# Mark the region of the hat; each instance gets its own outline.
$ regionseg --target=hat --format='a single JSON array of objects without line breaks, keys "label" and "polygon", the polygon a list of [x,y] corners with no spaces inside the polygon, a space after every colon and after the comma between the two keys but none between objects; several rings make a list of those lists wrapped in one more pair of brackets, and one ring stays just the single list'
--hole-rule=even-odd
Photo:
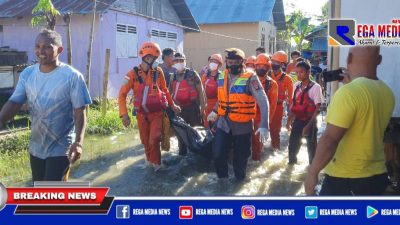
[{"label": "hat", "polygon": [[225,50],[227,54],[226,57],[226,59],[245,59],[245,54],[241,49],[235,48],[230,48]]},{"label": "hat", "polygon": [[186,58],[184,54],[182,53],[176,52],[174,55],[173,61],[174,60],[182,60],[180,59],[186,60]]}]

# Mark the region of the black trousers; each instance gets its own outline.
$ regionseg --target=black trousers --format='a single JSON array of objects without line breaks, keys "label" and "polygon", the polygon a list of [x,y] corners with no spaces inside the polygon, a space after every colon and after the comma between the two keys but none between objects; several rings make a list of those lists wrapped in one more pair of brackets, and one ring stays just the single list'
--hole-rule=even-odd
[{"label": "black trousers", "polygon": [[[186,107],[182,107],[181,109],[182,109],[181,113],[178,115],[181,117],[189,124],[193,127],[196,126],[200,126],[202,125],[201,120],[199,105],[195,104],[194,105]],[[185,143],[179,139],[178,138],[179,155],[183,155],[183,156],[187,154],[187,147]]]},{"label": "black trousers", "polygon": [[50,157],[45,159],[38,158],[30,154],[30,161],[33,181],[67,181],[68,179],[70,168],[70,163],[67,156],[54,157]]},{"label": "black trousers", "polygon": [[217,129],[213,144],[213,155],[216,172],[219,178],[228,178],[228,162],[229,152],[233,147],[233,165],[235,177],[239,180],[243,180],[246,176],[246,172],[247,164],[248,159],[251,154],[251,133],[246,134],[242,135],[232,135],[230,132],[229,134],[220,129]]},{"label": "black trousers", "polygon": [[[301,145],[301,140],[303,137],[302,133],[303,129],[308,123],[310,121],[305,121],[297,119],[295,119],[293,123],[291,132],[289,140],[289,163],[297,163],[297,155],[300,149]],[[309,159],[309,163],[310,165],[315,155],[317,140],[317,134],[318,130],[316,125],[316,121],[315,121],[312,126],[306,138],[307,142],[307,147]]]},{"label": "black trousers", "polygon": [[319,195],[324,196],[332,196],[367,195],[369,196],[374,195],[382,195],[390,183],[387,173],[376,175],[370,177],[364,178],[339,178],[326,175],[322,185],[321,190]]}]

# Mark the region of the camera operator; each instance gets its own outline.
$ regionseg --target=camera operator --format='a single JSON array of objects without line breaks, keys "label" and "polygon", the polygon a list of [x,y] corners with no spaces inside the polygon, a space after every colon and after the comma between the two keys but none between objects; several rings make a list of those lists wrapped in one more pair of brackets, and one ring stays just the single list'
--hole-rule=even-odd
[{"label": "camera operator", "polygon": [[379,195],[384,192],[389,182],[385,166],[383,136],[393,111],[395,99],[393,93],[387,85],[377,77],[377,67],[382,61],[379,46],[358,46],[350,49],[347,59],[347,72],[351,81],[336,92],[328,109],[327,119],[327,126],[319,141],[314,159],[309,169],[305,183],[305,190],[308,195],[315,195],[315,187],[318,181],[318,175],[323,168],[326,175],[319,195]]}]

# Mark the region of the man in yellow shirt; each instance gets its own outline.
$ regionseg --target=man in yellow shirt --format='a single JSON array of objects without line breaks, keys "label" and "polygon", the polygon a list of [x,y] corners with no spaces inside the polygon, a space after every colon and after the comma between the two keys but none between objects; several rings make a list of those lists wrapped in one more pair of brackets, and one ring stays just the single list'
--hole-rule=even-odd
[{"label": "man in yellow shirt", "polygon": [[385,166],[383,136],[393,111],[395,99],[393,94],[389,87],[377,78],[377,67],[381,62],[380,48],[376,46],[358,46],[350,49],[347,60],[348,75],[351,81],[336,92],[328,109],[327,119],[327,126],[318,144],[315,157],[309,169],[305,183],[305,190],[308,195],[314,195],[319,173],[324,167],[326,175],[319,195],[379,195],[384,192],[389,182]]}]

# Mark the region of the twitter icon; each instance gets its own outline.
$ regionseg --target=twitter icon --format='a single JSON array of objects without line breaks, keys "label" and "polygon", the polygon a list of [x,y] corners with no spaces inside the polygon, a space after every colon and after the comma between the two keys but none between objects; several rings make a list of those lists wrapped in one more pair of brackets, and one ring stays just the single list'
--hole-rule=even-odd
[{"label": "twitter icon", "polygon": [[305,209],[305,218],[308,219],[317,219],[318,217],[318,207],[316,206],[306,206]]}]

